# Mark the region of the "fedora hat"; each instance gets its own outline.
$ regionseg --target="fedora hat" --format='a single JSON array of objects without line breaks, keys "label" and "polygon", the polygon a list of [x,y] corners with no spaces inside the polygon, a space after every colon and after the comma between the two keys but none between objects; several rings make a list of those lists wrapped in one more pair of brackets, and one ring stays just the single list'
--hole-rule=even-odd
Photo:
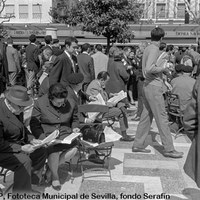
[{"label": "fedora hat", "polygon": [[11,102],[17,105],[27,107],[25,106],[30,106],[33,102],[32,98],[29,97],[27,93],[27,89],[25,87],[17,85],[10,87],[6,93],[5,94],[5,98]]}]

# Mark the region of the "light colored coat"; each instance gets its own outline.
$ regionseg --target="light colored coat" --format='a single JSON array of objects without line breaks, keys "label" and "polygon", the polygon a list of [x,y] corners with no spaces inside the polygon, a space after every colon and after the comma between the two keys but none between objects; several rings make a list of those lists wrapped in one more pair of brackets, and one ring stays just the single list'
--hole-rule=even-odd
[{"label": "light colored coat", "polygon": [[108,61],[108,56],[107,56],[103,53],[99,51],[96,52],[96,53],[92,55],[93,61],[94,59],[94,64],[95,78],[97,78],[97,76],[99,73],[99,72],[103,71],[107,71]]},{"label": "light colored coat", "polygon": [[7,46],[6,51],[7,60],[8,64],[8,71],[11,72],[18,72],[16,71],[20,70],[20,66],[19,55],[16,49],[11,46]]}]

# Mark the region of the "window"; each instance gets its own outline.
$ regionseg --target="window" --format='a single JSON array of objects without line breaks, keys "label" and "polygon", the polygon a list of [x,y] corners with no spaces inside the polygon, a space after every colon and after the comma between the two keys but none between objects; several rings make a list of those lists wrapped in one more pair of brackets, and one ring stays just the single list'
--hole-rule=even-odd
[{"label": "window", "polygon": [[164,3],[160,3],[156,5],[156,19],[162,19],[166,18],[166,4]]},{"label": "window", "polygon": [[145,18],[147,14],[147,12],[145,10],[145,4],[143,3],[139,3],[139,8],[143,11],[142,16],[142,18]]},{"label": "window", "polygon": [[19,5],[19,18],[22,19],[27,19],[28,17],[28,5]]},{"label": "window", "polygon": [[15,14],[14,7],[14,5],[7,5],[6,4],[5,9],[6,16],[11,16]]},{"label": "window", "polygon": [[185,17],[185,4],[183,3],[178,3],[177,12],[177,18],[179,18],[184,19]]},{"label": "window", "polygon": [[41,8],[42,10],[42,5],[40,4],[34,4],[32,8],[33,12],[33,19],[41,19],[42,17],[42,12]]}]

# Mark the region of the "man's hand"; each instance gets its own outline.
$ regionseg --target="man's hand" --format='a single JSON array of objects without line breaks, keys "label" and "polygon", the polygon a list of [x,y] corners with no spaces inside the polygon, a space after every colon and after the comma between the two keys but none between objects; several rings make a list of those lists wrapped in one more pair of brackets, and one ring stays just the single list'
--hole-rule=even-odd
[{"label": "man's hand", "polygon": [[30,154],[31,153],[35,150],[34,146],[30,144],[26,144],[26,145],[21,146],[21,150],[26,153]]},{"label": "man's hand", "polygon": [[90,97],[89,95],[89,100],[92,101],[97,101],[98,99],[95,95],[91,95]]},{"label": "man's hand", "polygon": [[75,133],[79,133],[80,131],[80,129],[78,128],[74,128],[72,131]]}]

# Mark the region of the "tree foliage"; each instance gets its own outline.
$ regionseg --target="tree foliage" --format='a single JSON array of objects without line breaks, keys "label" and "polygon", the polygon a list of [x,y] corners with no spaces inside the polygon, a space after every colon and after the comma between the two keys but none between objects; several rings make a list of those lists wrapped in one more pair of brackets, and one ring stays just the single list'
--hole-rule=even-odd
[{"label": "tree foliage", "polygon": [[54,8],[50,11],[50,15],[53,17],[53,21],[57,23],[63,22],[71,26],[75,26],[80,25],[83,31],[91,32],[97,35],[102,35],[107,38],[108,46],[112,42],[119,42],[123,43],[128,42],[134,37],[134,33],[129,29],[129,23],[137,23],[141,17],[143,13],[142,9],[141,4],[137,3],[137,0],[82,0],[78,1],[73,5],[70,6],[65,4],[66,1],[60,0],[62,6]]}]

